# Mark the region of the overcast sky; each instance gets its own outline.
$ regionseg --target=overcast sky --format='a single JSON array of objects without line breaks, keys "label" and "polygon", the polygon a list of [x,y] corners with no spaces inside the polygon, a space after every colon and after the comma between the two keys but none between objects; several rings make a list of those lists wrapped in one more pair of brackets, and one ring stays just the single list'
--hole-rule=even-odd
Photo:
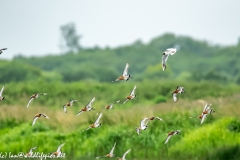
[{"label": "overcast sky", "polygon": [[240,0],[143,0],[0,0],[1,7],[0,12],[0,48],[6,47],[8,48],[0,57],[2,59],[10,58],[20,53],[27,56],[53,54],[58,54],[60,51],[60,26],[73,21],[76,25],[78,34],[82,35],[81,44],[84,46],[89,47],[97,45],[101,47],[109,46],[114,47],[129,44],[140,38],[143,42],[148,42],[153,38],[161,35],[167,32],[175,33],[177,35],[186,35],[201,40],[206,40],[213,44],[229,45],[236,44],[240,35]]}]

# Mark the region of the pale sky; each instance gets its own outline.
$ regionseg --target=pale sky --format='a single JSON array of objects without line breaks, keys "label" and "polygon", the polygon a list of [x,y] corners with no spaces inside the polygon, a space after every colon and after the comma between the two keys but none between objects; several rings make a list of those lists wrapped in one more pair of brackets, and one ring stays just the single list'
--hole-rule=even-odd
[{"label": "pale sky", "polygon": [[206,40],[213,44],[228,45],[232,45],[236,44],[240,35],[240,1],[238,0],[141,0],[0,0],[1,7],[0,12],[0,48],[9,48],[0,55],[0,59],[8,59],[20,53],[27,56],[40,56],[48,54],[60,54],[60,26],[73,21],[76,25],[78,34],[83,36],[80,42],[82,46],[89,47],[97,45],[101,47],[109,46],[114,47],[130,44],[139,39],[146,43],[153,38],[161,35],[167,32],[173,33],[177,35],[183,35],[190,36],[199,40]]}]

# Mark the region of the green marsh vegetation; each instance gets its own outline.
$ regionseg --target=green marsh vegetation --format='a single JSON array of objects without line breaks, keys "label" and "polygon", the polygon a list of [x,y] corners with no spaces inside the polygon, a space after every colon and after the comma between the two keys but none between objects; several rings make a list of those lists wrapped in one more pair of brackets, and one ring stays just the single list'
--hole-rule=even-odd
[{"label": "green marsh vegetation", "polygon": [[[28,152],[31,147],[38,146],[36,152],[53,153],[61,143],[66,143],[61,150],[66,154],[66,159],[80,159],[89,160],[101,155],[109,153],[114,143],[117,142],[114,154],[121,157],[124,152],[131,148],[131,152],[127,155],[126,159],[146,160],[157,160],[161,159],[168,160],[182,159],[207,160],[222,160],[229,159],[236,160],[240,158],[240,122],[239,118],[240,112],[239,105],[240,94],[239,77],[238,72],[240,68],[239,63],[236,63],[240,50],[239,45],[226,47],[212,46],[204,42],[194,40],[188,37],[177,37],[171,34],[167,34],[152,40],[149,44],[144,44],[138,41],[131,45],[113,49],[107,48],[103,49],[97,48],[83,49],[77,54],[70,53],[59,56],[33,57],[29,58],[20,56],[10,61],[1,60],[0,67],[1,74],[0,79],[1,86],[5,85],[4,95],[7,99],[0,102],[1,111],[0,116],[0,152]],[[124,104],[115,104],[112,110],[103,110],[102,127],[81,132],[97,119],[96,113],[105,106],[119,100],[123,101],[130,93],[134,86],[137,85],[136,94],[139,100],[135,99]],[[167,69],[164,73],[161,68],[161,53],[166,49],[174,45],[180,45],[180,49],[174,56],[169,57]],[[211,115],[201,125],[199,119],[190,119],[189,116],[198,116],[206,103],[211,103],[215,112]],[[165,121],[149,121],[148,129],[137,135],[135,129],[144,117],[159,116]],[[121,74],[127,61],[130,65],[129,72],[134,78],[126,82],[120,82],[112,83],[111,81]],[[97,97],[92,107],[96,110],[76,116],[77,112],[87,104],[93,97]],[[173,102],[171,93],[178,86],[185,86],[186,92],[178,96],[178,103]],[[37,92],[48,92],[47,96],[42,96],[32,101],[28,109],[26,106],[30,96]],[[63,113],[63,105],[71,99],[81,100],[68,109],[67,113]],[[34,126],[31,126],[33,118],[36,113],[45,113],[51,119],[39,118]],[[181,130],[180,135],[173,136],[168,143],[164,145],[167,133],[176,130]]]}]

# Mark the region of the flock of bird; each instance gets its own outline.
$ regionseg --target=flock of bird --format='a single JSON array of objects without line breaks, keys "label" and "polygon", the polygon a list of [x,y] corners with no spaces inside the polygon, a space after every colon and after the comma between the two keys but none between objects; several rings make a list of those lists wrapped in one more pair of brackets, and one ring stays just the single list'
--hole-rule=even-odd
[{"label": "flock of bird", "polygon": [[[120,100],[118,100],[113,103],[104,107],[103,109],[99,111],[96,115],[100,114],[99,115],[95,122],[87,127],[84,131],[94,128],[100,127],[101,125],[100,121],[102,117],[102,111],[105,110],[112,109],[114,104],[120,103]],[[135,129],[137,134],[139,135],[141,130],[142,131],[148,129],[148,125],[149,121],[157,120],[162,121],[164,120],[162,118],[153,116],[154,117],[147,118],[143,118],[140,122],[140,126]],[[164,72],[166,69],[166,64],[167,60],[170,55],[174,55],[177,51],[176,48],[168,48],[162,55],[162,68]],[[201,125],[210,113],[211,115],[214,111],[210,108],[212,104],[206,104],[203,110],[199,116],[189,118],[199,118],[201,121]],[[120,160],[126,160],[126,156],[131,150],[132,149],[127,150],[123,155],[122,157],[116,157],[113,153],[116,145],[116,141],[111,150],[108,154],[101,156],[95,158],[98,159],[104,157],[113,158],[117,158]],[[121,76],[117,77],[113,82],[122,81],[127,81],[133,77],[128,74],[129,63],[127,63],[123,72]],[[95,110],[92,106],[93,102],[95,101],[95,97],[94,96],[91,100],[84,108],[80,109],[76,116],[78,116],[84,112]],[[185,91],[184,87],[178,86],[177,87],[172,93],[172,97],[174,102],[176,103],[177,101],[177,95],[180,94],[184,93]],[[135,93],[136,87],[136,84],[131,92],[122,103],[123,104],[130,100],[137,99],[138,99]],[[47,93],[36,93],[32,95],[31,95],[26,107],[29,107],[31,102],[35,99],[41,96],[47,95]],[[63,106],[63,110],[66,114],[67,112],[67,108],[73,106],[75,102],[77,102],[80,100],[71,100],[64,105]],[[49,119],[49,118],[46,114],[42,113],[37,113],[34,117],[32,123],[32,127],[35,124],[38,118],[43,117]],[[168,133],[167,137],[164,144],[168,143],[168,142],[173,135],[177,135],[180,134],[180,130],[176,130]],[[66,143],[62,143],[57,149],[57,151],[52,153],[51,156],[55,156],[59,157],[62,153],[61,149],[64,145]],[[29,152],[26,155],[26,157],[31,157],[29,156],[33,155],[33,152],[37,147],[38,146],[31,148]],[[0,101],[4,100],[5,98],[3,95],[4,87],[5,86],[3,86],[0,93]],[[0,50],[0,54],[4,51],[2,50],[7,50],[7,48],[3,48],[1,49]]]}]

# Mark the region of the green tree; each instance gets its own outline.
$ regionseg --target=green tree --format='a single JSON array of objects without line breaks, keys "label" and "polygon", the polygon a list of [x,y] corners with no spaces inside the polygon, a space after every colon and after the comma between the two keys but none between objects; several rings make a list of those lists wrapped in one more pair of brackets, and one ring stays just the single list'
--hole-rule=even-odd
[{"label": "green tree", "polygon": [[70,23],[66,24],[60,27],[62,37],[64,40],[64,44],[60,44],[62,45],[60,46],[62,50],[73,53],[74,52],[79,52],[81,48],[81,46],[79,42],[79,41],[81,38],[81,36],[77,34],[76,28],[74,23]]}]

